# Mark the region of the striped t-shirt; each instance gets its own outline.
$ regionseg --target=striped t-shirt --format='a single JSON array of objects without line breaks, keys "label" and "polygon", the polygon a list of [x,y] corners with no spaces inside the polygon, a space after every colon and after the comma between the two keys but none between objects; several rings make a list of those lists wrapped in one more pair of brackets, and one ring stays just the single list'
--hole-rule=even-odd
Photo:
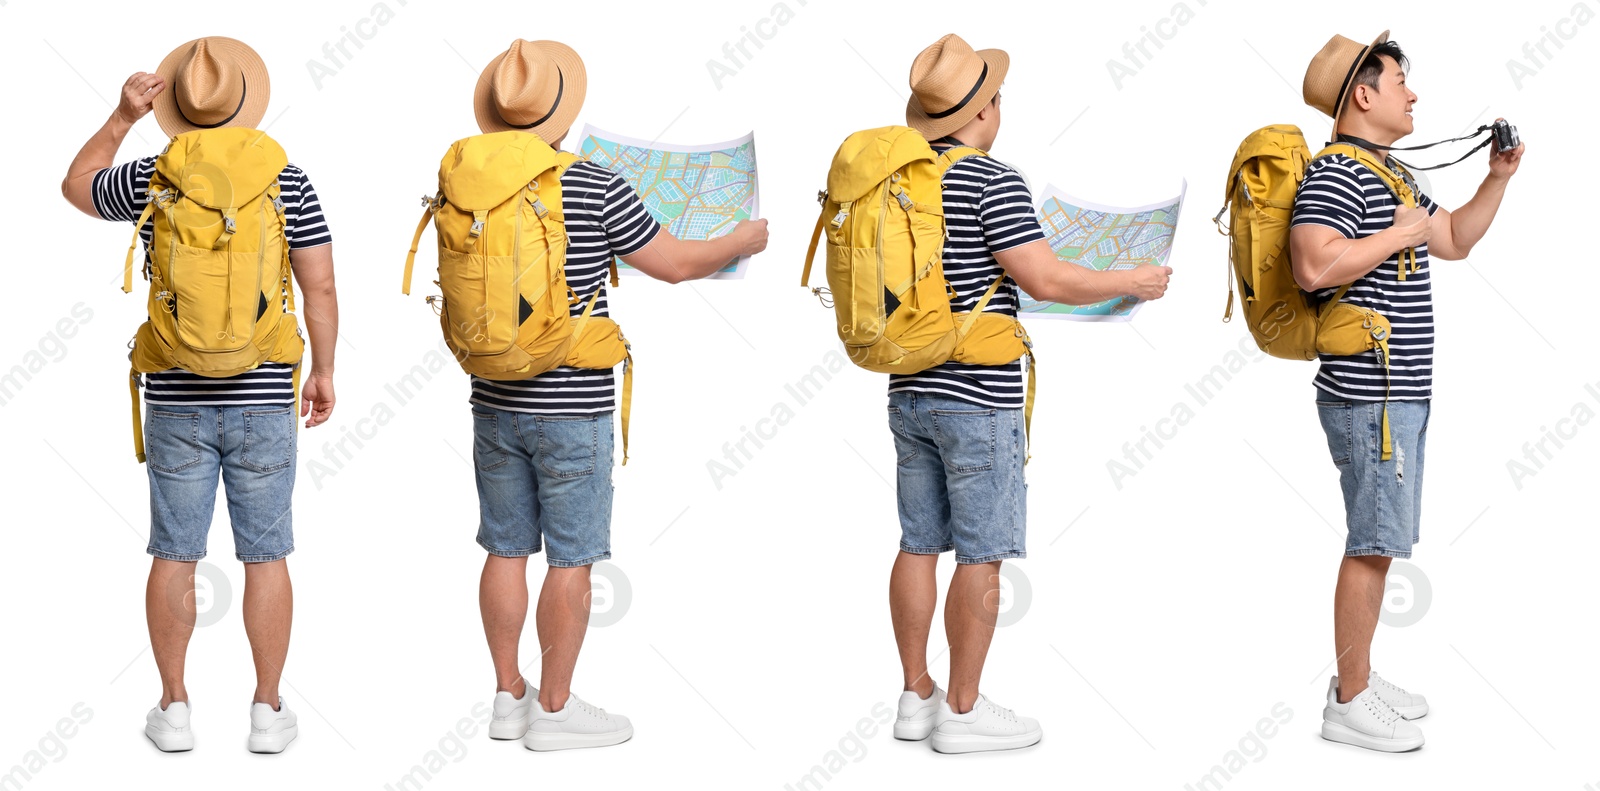
[{"label": "striped t-shirt", "polygon": [[[1422,400],[1431,398],[1434,328],[1428,247],[1425,243],[1416,248],[1417,271],[1408,271],[1404,281],[1399,279],[1400,253],[1394,255],[1353,283],[1342,301],[1374,310],[1390,320],[1388,391],[1389,400]],[[1350,240],[1367,237],[1392,226],[1398,200],[1379,175],[1348,156],[1338,154],[1314,161],[1300,187],[1294,204],[1292,225],[1318,225],[1331,227]],[[1318,389],[1348,400],[1385,401],[1385,370],[1375,350],[1352,356],[1319,355],[1320,366],[1313,383]],[[1417,190],[1419,204],[1433,214],[1438,205]],[[1315,291],[1318,300],[1332,299],[1338,286]]]},{"label": "striped t-shirt", "polygon": [[[596,164],[581,160],[565,170],[560,178],[565,227],[568,238],[565,277],[580,299],[569,307],[569,316],[579,316],[597,290],[601,290],[591,316],[609,316],[607,282],[611,257],[629,255],[647,246],[662,227],[649,213],[641,199],[621,175]],[[615,377],[612,369],[588,369],[563,366],[521,381],[495,381],[472,376],[471,404],[510,411],[543,414],[590,414],[615,410]]]},{"label": "striped t-shirt", "polygon": [[[284,363],[265,363],[256,369],[236,376],[215,378],[202,376],[178,369],[145,375],[145,404],[171,406],[228,406],[293,404],[292,366]],[[156,156],[150,156],[97,171],[92,181],[92,197],[96,211],[104,220],[135,223],[147,203],[146,192],[155,168]],[[285,233],[291,250],[309,248],[331,243],[332,239],[315,190],[304,171],[289,163],[278,176],[280,195],[285,207]],[[148,258],[153,236],[153,222],[148,222],[138,230]]]},{"label": "striped t-shirt", "polygon": [[[942,179],[942,196],[946,235],[943,251],[944,276],[957,293],[950,306],[953,312],[971,311],[997,277],[1007,278],[985,306],[985,311],[1017,316],[1020,288],[996,262],[993,253],[1045,239],[1029,189],[1020,172],[988,156],[970,156],[951,166]],[[946,396],[988,407],[1023,408],[1026,399],[1021,359],[1004,365],[990,366],[948,362],[914,374],[890,374],[888,392],[914,391]],[[942,153],[958,143],[951,137],[932,142],[935,151]]]}]

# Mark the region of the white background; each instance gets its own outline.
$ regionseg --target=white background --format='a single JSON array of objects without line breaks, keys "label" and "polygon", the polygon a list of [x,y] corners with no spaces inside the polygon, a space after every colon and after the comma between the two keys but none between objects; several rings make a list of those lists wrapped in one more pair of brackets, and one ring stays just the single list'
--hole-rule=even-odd
[{"label": "white background", "polygon": [[[3,695],[0,770],[45,746],[54,756],[24,788],[220,784],[242,788],[385,788],[447,748],[426,789],[589,782],[784,789],[847,748],[829,789],[911,784],[1177,789],[1199,782],[1281,701],[1293,716],[1225,786],[1230,789],[1515,787],[1577,790],[1600,781],[1594,685],[1596,517],[1578,488],[1596,472],[1600,427],[1585,426],[1518,488],[1506,465],[1581,403],[1600,413],[1592,317],[1592,91],[1600,24],[1574,25],[1572,0],[1493,3],[1345,3],[1187,2],[1192,18],[1117,88],[1106,63],[1175,10],[1172,0],[1062,5],[785,1],[794,16],[717,87],[706,64],[775,9],[769,0],[668,5],[388,2],[394,16],[317,88],[306,64],[375,9],[368,0],[246,6],[57,3],[0,1],[0,63],[9,76],[3,138],[12,163],[0,200],[11,234],[0,370],[45,346],[49,362],[4,403]],[[744,281],[671,285],[631,278],[611,298],[639,359],[631,464],[617,470],[611,578],[626,575],[632,598],[617,624],[590,630],[574,685],[578,695],[634,718],[638,735],[623,747],[536,756],[516,744],[446,737],[495,691],[476,604],[479,567],[466,375],[447,369],[403,407],[385,390],[440,344],[434,314],[398,289],[404,250],[443,151],[475,130],[469,99],[480,68],[515,37],[568,41],[586,58],[590,95],[577,123],[688,144],[756,132],[771,243]],[[1044,724],[1044,742],[1020,753],[947,758],[890,737],[843,738],[901,689],[885,594],[898,536],[882,376],[846,367],[801,407],[784,390],[836,348],[829,315],[796,282],[830,155],[849,131],[903,121],[909,64],[919,50],[949,31],[1012,55],[995,155],[1078,196],[1129,206],[1163,197],[1189,178],[1169,295],[1128,325],[1030,324],[1040,361],[1030,511],[1027,600],[1015,593],[986,669],[985,692]],[[334,419],[302,434],[295,520],[296,625],[283,692],[300,717],[301,738],[278,758],[244,751],[252,676],[238,608],[243,581],[220,504],[208,561],[233,602],[193,636],[188,680],[200,742],[192,754],[158,755],[140,729],[160,691],[143,620],[148,483],[130,452],[124,345],[143,316],[144,293],[124,297],[116,283],[131,228],[80,216],[55,187],[130,75],[200,35],[229,35],[252,43],[273,70],[269,131],[314,180],[334,232],[343,322]],[[1210,224],[1237,141],[1265,123],[1298,123],[1317,144],[1328,126],[1299,96],[1303,67],[1333,32],[1365,40],[1387,27],[1413,57],[1418,142],[1444,139],[1502,114],[1519,125],[1530,150],[1493,228],[1468,263],[1434,261],[1438,352],[1420,568],[1432,587],[1432,606],[1414,626],[1379,628],[1377,669],[1432,701],[1423,750],[1391,757],[1324,742],[1317,735],[1331,652],[1331,595],[1344,532],[1338,484],[1312,404],[1313,366],[1255,356],[1203,407],[1184,390],[1238,351],[1244,327],[1223,323],[1225,244]],[[706,464],[782,403],[795,415],[719,490]],[[1182,402],[1195,415],[1120,489],[1106,465]],[[1478,157],[1431,177],[1433,197],[1449,208],[1467,201],[1486,170]],[[1557,23],[1574,37],[1517,86],[1506,64]],[[314,482],[312,463],[347,430],[367,437],[336,473]],[[163,135],[149,118],[130,135],[118,161],[158,152]],[[80,301],[93,314],[62,347],[46,338]],[[93,714],[69,739],[44,738],[80,702]]]}]

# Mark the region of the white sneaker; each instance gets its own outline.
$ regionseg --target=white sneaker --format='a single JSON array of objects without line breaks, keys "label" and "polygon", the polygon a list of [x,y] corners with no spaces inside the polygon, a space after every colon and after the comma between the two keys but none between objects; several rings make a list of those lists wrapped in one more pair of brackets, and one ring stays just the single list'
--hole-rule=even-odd
[{"label": "white sneaker", "polygon": [[281,753],[291,741],[295,739],[298,731],[296,715],[288,708],[280,695],[278,711],[266,703],[254,702],[250,708],[251,731],[247,744],[248,751],[255,753]]},{"label": "white sneaker", "polygon": [[893,729],[894,738],[904,740],[920,740],[928,738],[934,728],[934,721],[940,702],[944,700],[945,692],[935,684],[928,698],[921,698],[913,691],[906,691],[901,694],[898,703],[897,719]]},{"label": "white sneaker", "polygon": [[1379,696],[1407,720],[1419,719],[1430,711],[1425,697],[1419,694],[1410,693],[1372,672],[1368,679],[1369,688],[1374,688]]},{"label": "white sneaker", "polygon": [[186,701],[172,701],[164,711],[159,705],[151,709],[147,716],[147,723],[144,734],[163,752],[187,751],[193,749],[195,741],[190,725],[190,710]]},{"label": "white sneaker", "polygon": [[1338,703],[1336,681],[1330,685],[1327,703],[1323,712],[1322,737],[1328,740],[1384,752],[1403,752],[1420,748],[1424,743],[1424,737],[1419,727],[1405,719],[1379,695],[1375,686],[1370,686],[1347,703]]},{"label": "white sneaker", "polygon": [[559,712],[545,712],[542,706],[532,706],[528,730],[523,740],[524,746],[529,750],[543,751],[615,745],[629,740],[633,734],[631,722],[624,716],[611,714],[580,699],[575,694],[569,694],[568,700]]},{"label": "white sneaker", "polygon": [[942,753],[961,753],[1015,749],[1030,746],[1042,740],[1042,730],[1036,719],[1017,716],[1012,710],[999,707],[980,693],[972,710],[965,714],[956,714],[945,699],[940,699],[931,736],[932,749]]},{"label": "white sneaker", "polygon": [[522,699],[515,698],[509,691],[498,691],[494,697],[492,719],[489,726],[489,738],[499,740],[512,740],[522,738],[527,732],[531,705],[537,702],[538,690],[524,680],[525,690]]}]

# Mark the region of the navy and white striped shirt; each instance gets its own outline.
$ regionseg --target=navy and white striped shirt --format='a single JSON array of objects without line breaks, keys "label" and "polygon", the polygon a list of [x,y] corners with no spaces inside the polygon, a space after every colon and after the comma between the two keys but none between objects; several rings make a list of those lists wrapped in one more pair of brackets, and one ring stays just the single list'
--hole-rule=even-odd
[{"label": "navy and white striped shirt", "polygon": [[[985,307],[985,311],[1017,316],[1020,288],[995,261],[994,253],[1045,239],[1029,189],[1020,172],[988,156],[970,156],[951,166],[942,179],[942,195],[946,235],[943,256],[944,276],[958,295],[951,303],[952,312],[971,311],[997,277],[1007,278]],[[888,392],[914,391],[946,396],[989,407],[1022,408],[1025,403],[1025,389],[1021,359],[1004,365],[990,366],[948,362],[914,374],[890,374]],[[950,137],[933,142],[934,151],[942,153],[957,143]]]},{"label": "navy and white striped shirt", "polygon": [[[588,161],[579,161],[563,172],[560,179],[565,228],[568,238],[565,277],[580,299],[569,307],[569,316],[580,316],[597,289],[602,289],[591,316],[609,316],[607,285],[611,257],[629,255],[648,246],[662,227],[649,213],[642,200],[620,174]],[[471,404],[509,411],[543,414],[591,414],[615,410],[615,378],[613,369],[590,369],[561,366],[523,381],[498,381],[472,376]]]},{"label": "navy and white striped shirt", "polygon": [[[1400,253],[1395,254],[1352,284],[1343,301],[1374,310],[1390,320],[1388,394],[1389,400],[1423,400],[1431,398],[1434,337],[1433,309],[1428,248],[1426,243],[1415,248],[1417,269],[1399,280]],[[1349,156],[1337,154],[1312,162],[1297,194],[1291,226],[1318,225],[1333,228],[1347,239],[1362,239],[1392,226],[1398,199],[1378,175]],[[1317,388],[1347,400],[1381,401],[1386,399],[1385,372],[1376,350],[1353,356],[1319,355],[1320,367],[1313,381]],[[1419,204],[1433,214],[1439,208],[1431,199],[1417,191]],[[1319,290],[1314,295],[1321,300],[1331,299],[1338,286]]]},{"label": "navy and white striped shirt", "polygon": [[[284,363],[264,363],[259,368],[231,377],[206,377],[178,369],[146,375],[144,391],[146,405],[199,406],[294,405],[292,366]],[[156,156],[150,156],[97,171],[92,181],[92,197],[96,211],[104,220],[135,223],[147,203],[146,191],[155,167]],[[291,250],[310,248],[331,243],[332,239],[316,193],[306,173],[289,163],[278,176],[281,199],[285,205],[285,233]],[[153,236],[153,223],[148,222],[138,230],[148,258]]]}]

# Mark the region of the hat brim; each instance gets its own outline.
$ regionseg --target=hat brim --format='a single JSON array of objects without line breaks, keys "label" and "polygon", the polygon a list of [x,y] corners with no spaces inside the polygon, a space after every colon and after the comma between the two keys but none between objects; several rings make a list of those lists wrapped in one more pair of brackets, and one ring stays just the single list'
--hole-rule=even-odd
[{"label": "hat brim", "polygon": [[473,103],[476,119],[481,131],[487,133],[515,130],[533,133],[549,143],[561,137],[568,131],[581,109],[586,95],[586,72],[582,60],[575,50],[560,42],[542,40],[527,42],[553,59],[562,74],[562,96],[555,112],[542,123],[526,128],[510,125],[496,110],[492,96],[493,75],[509,51],[503,52],[490,61],[480,75],[475,87]]},{"label": "hat brim", "polygon": [[1009,69],[1009,56],[1005,51],[997,49],[985,49],[975,51],[988,66],[988,73],[969,102],[958,112],[942,118],[931,118],[923,109],[914,92],[908,101],[906,112],[907,125],[919,132],[930,141],[943,137],[965,126],[994,98]]},{"label": "hat brim", "polygon": [[[233,38],[211,36],[205,38],[210,49],[218,56],[232,60],[238,64],[243,74],[246,88],[243,103],[234,117],[222,126],[256,128],[263,118],[270,99],[270,79],[264,61],[251,47]],[[202,128],[187,119],[177,105],[175,80],[178,68],[190,49],[199,39],[194,39],[177,47],[163,59],[156,69],[156,74],[162,78],[165,87],[152,101],[152,113],[163,132],[170,137]]]},{"label": "hat brim", "polygon": [[1390,30],[1385,30],[1376,37],[1370,44],[1363,48],[1349,68],[1335,100],[1333,119],[1333,128],[1336,135],[1343,110],[1347,103],[1349,92],[1352,88],[1360,65],[1375,48],[1389,40]]}]

